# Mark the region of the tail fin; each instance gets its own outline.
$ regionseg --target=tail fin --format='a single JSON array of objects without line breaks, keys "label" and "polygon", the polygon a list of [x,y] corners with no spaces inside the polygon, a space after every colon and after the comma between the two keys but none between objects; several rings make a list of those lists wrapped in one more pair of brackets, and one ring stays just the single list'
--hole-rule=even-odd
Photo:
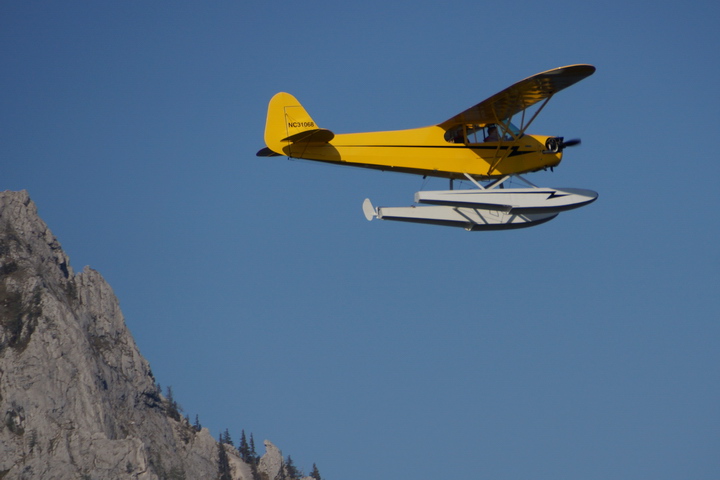
[{"label": "tail fin", "polygon": [[272,97],[269,103],[264,138],[268,149],[277,154],[284,155],[283,147],[292,143],[305,142],[329,142],[335,136],[329,130],[319,129],[317,125],[297,99],[290,94],[282,92]]}]

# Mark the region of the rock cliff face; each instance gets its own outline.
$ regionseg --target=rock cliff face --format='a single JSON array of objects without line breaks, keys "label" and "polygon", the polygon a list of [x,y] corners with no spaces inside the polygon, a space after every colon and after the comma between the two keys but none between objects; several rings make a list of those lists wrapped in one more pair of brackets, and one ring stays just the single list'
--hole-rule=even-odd
[{"label": "rock cliff face", "polygon": [[[158,389],[147,362],[141,355],[126,326],[115,295],[99,273],[87,267],[76,275],[57,240],[37,214],[35,205],[24,192],[0,192],[0,479],[213,479],[218,477],[218,444],[206,429],[198,431],[180,416]],[[267,452],[258,464],[258,477],[274,480],[283,456],[271,443],[266,442]],[[233,479],[254,480],[249,466],[241,460],[234,449],[226,446]]]}]

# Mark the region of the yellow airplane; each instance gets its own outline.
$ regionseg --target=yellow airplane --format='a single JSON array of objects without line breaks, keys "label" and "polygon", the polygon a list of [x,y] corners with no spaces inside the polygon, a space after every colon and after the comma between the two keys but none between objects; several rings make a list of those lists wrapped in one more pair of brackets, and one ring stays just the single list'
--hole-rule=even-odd
[{"label": "yellow airplane", "polygon": [[[267,147],[260,150],[258,156],[284,156],[330,163],[454,179],[472,178],[483,180],[536,171],[557,166],[561,161],[565,147],[577,144],[579,140],[564,141],[562,137],[525,134],[527,129],[554,94],[593,74],[596,68],[590,65],[571,65],[542,72],[525,79],[439,124],[415,129],[364,133],[336,134],[329,130],[320,128],[295,97],[287,93],[278,93],[270,100],[264,136]],[[532,115],[525,116],[527,109],[541,103]],[[519,126],[514,125],[510,119],[521,113]]]},{"label": "yellow airplane", "polygon": [[[540,188],[523,179],[520,174],[556,167],[561,161],[566,147],[578,144],[579,140],[565,141],[563,137],[532,135],[525,132],[552,97],[558,92],[593,74],[596,68],[589,65],[571,65],[542,72],[525,79],[439,124],[415,129],[363,133],[337,134],[319,127],[296,98],[287,93],[278,93],[270,100],[264,136],[267,147],[258,151],[256,155],[267,157],[284,155],[290,157],[337,164],[439,177],[450,178],[450,190],[417,192],[414,201],[425,206],[399,207],[373,207],[369,199],[364,200],[363,209],[367,220],[380,219],[463,227],[469,231],[523,228],[544,223],[556,217],[558,213],[592,203],[598,196],[592,190]],[[457,179],[469,179],[478,189],[453,190],[453,181]],[[511,177],[518,177],[530,188],[504,188],[504,182]],[[511,120],[518,114],[520,118],[518,127]]]}]

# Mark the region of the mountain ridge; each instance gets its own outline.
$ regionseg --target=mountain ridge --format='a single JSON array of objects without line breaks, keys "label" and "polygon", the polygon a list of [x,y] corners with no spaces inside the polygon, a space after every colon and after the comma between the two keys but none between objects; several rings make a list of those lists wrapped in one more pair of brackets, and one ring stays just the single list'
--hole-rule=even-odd
[{"label": "mountain ridge", "polygon": [[175,479],[218,478],[219,447],[227,452],[229,470],[224,478],[236,480],[274,480],[284,474],[282,453],[270,441],[265,441],[266,451],[254,472],[231,446],[217,442],[206,428],[197,429],[178,414],[175,403],[165,398],[125,324],[119,303],[110,286],[98,272],[88,267],[75,274],[57,239],[38,215],[36,206],[26,191],[0,193],[0,416],[0,479],[60,478]]}]

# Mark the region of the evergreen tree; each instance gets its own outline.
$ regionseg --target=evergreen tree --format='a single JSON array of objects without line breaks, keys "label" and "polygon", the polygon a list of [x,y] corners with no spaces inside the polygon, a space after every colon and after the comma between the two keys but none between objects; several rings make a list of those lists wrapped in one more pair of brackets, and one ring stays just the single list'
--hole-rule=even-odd
[{"label": "evergreen tree", "polygon": [[285,464],[285,469],[287,472],[287,477],[292,480],[298,480],[301,478],[301,474],[295,465],[290,455],[288,455],[287,460]]},{"label": "evergreen tree", "polygon": [[182,411],[182,407],[175,401],[172,387],[168,386],[166,391],[167,411],[168,415],[175,420],[178,421],[181,419],[180,412]]},{"label": "evergreen tree", "polygon": [[229,461],[225,448],[223,440],[223,434],[221,434],[218,443],[218,476],[219,480],[232,480],[231,471]]},{"label": "evergreen tree", "polygon": [[194,426],[195,430],[199,432],[202,428],[202,427],[199,421],[199,416],[196,414],[195,422]]},{"label": "evergreen tree", "polygon": [[253,435],[251,432],[250,437],[250,441],[249,445],[250,451],[250,459],[251,457],[253,463],[258,463],[259,459],[259,457],[256,452]]},{"label": "evergreen tree", "polygon": [[246,463],[251,463],[252,458],[251,458],[249,445],[248,445],[244,429],[241,432],[241,436],[239,450],[240,455],[242,460]]},{"label": "evergreen tree", "polygon": [[313,465],[313,469],[310,475],[313,479],[318,480],[322,480],[318,469],[315,463]]},{"label": "evergreen tree", "polygon": [[231,438],[231,436],[228,429],[226,429],[224,433],[224,438],[221,434],[221,438],[223,438],[223,443],[233,446],[234,446],[234,444]]}]

